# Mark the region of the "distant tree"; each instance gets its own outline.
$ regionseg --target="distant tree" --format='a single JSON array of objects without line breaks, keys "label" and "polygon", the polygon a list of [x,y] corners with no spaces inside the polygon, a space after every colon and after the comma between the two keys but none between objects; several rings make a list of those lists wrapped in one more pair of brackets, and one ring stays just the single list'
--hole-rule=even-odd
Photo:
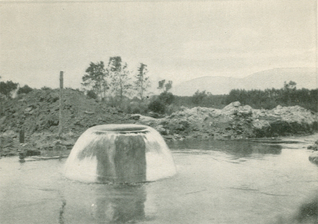
[{"label": "distant tree", "polygon": [[166,80],[164,79],[158,82],[158,87],[157,88],[162,91],[164,91],[164,85]]},{"label": "distant tree", "polygon": [[202,103],[203,100],[210,95],[212,94],[210,93],[205,91],[205,90],[201,92],[198,90],[197,90],[192,97],[191,101],[196,105],[200,105],[198,104]]},{"label": "distant tree", "polygon": [[292,81],[289,81],[288,84],[285,80],[283,90],[283,96],[282,96],[284,101],[288,104],[286,105],[291,105],[292,102],[295,101],[295,94],[294,94],[296,91],[296,84],[297,86],[296,82]]},{"label": "distant tree", "polygon": [[122,62],[122,61],[121,57],[117,56],[115,57],[110,57],[108,65],[108,68],[110,72],[111,84],[111,88],[115,95],[117,97],[122,101],[124,96],[128,94],[132,87],[130,81],[128,67],[127,63]]},{"label": "distant tree", "polygon": [[122,60],[120,56],[116,56],[114,57],[110,57],[109,60],[108,65],[108,69],[112,72],[119,72],[121,70],[122,64]]},{"label": "distant tree", "polygon": [[11,98],[11,93],[12,91],[17,89],[18,83],[15,83],[11,81],[6,81],[8,82],[0,82],[0,93],[7,97],[7,98]]},{"label": "distant tree", "polygon": [[33,89],[27,85],[22,86],[24,87],[19,88],[18,92],[16,93],[21,94],[26,94],[32,91]]},{"label": "distant tree", "polygon": [[44,86],[40,88],[42,89],[40,90],[52,90],[52,88],[45,86]]},{"label": "distant tree", "polygon": [[166,91],[164,92],[163,92],[159,95],[158,99],[165,104],[168,104],[169,105],[173,103],[174,99],[174,95],[171,93]]},{"label": "distant tree", "polygon": [[150,81],[148,76],[146,76],[147,72],[148,72],[146,64],[140,63],[140,65],[137,70],[138,71],[136,77],[135,75],[136,81],[133,83],[135,84],[135,88],[140,99],[143,100],[144,98],[144,94],[148,87],[150,87]]},{"label": "distant tree", "polygon": [[284,85],[284,90],[296,90],[296,87],[297,83],[293,81],[289,81],[289,82],[288,84],[285,80]]},{"label": "distant tree", "polygon": [[165,92],[168,92],[172,87],[172,83],[174,83],[170,80],[169,79],[168,83],[165,84]]},{"label": "distant tree", "polygon": [[172,87],[173,82],[170,80],[166,83],[166,82],[165,78],[164,80],[162,80],[158,82],[158,89],[165,92],[168,92]]},{"label": "distant tree", "polygon": [[106,79],[108,75],[108,71],[105,68],[104,61],[99,61],[101,62],[95,63],[91,62],[89,66],[86,70],[85,72],[86,72],[82,78],[83,83],[82,84],[87,90],[91,90],[95,92],[96,95],[102,97],[100,98],[104,98],[106,95],[107,90],[109,87],[108,83]]},{"label": "distant tree", "polygon": [[[158,89],[162,91],[160,95],[158,96],[156,100],[152,101],[150,106],[149,109],[155,112],[162,113],[164,113],[166,110],[166,105],[169,105],[173,103],[175,99],[174,95],[172,93],[168,92],[172,87],[172,82],[170,79],[167,83],[165,79],[158,82]],[[158,110],[156,111],[153,110]]]}]

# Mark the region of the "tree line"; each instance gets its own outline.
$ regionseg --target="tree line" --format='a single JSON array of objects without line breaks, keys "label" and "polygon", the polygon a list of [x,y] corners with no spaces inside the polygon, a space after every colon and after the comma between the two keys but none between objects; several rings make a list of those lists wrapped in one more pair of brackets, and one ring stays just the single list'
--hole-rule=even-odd
[{"label": "tree line", "polygon": [[82,78],[82,85],[86,91],[89,96],[93,98],[97,98],[103,100],[110,97],[114,97],[121,102],[123,101],[124,97],[135,95],[141,100],[145,98],[147,89],[150,87],[150,83],[149,76],[147,76],[147,65],[143,63],[140,64],[136,72],[129,70],[126,62],[123,62],[121,57],[117,56],[115,57],[110,57],[107,65],[102,61],[95,63],[91,62],[89,66],[85,71],[85,73]]},{"label": "tree line", "polygon": [[[91,62],[82,77],[83,82],[82,84],[86,92],[88,97],[101,100],[109,98],[115,101],[112,106],[122,106],[127,113],[147,113],[151,111],[162,114],[165,113],[171,113],[178,110],[181,106],[192,107],[196,106],[217,108],[221,109],[226,105],[232,102],[238,101],[243,105],[249,105],[254,108],[259,109],[274,109],[277,105],[286,106],[291,106],[298,105],[310,110],[318,112],[318,89],[309,90],[304,88],[300,89],[296,88],[297,84],[293,81],[285,82],[281,89],[250,90],[238,89],[232,89],[228,95],[214,95],[209,92],[197,90],[192,96],[174,96],[170,91],[172,88],[172,81],[168,80],[159,80],[157,89],[162,92],[158,95],[147,96],[147,91],[150,86],[150,81],[146,64],[140,63],[136,71],[129,71],[127,64],[122,61],[121,57],[111,57],[106,67],[103,61],[95,63]],[[19,94],[25,94],[33,90],[32,88],[27,85],[19,88],[19,84],[11,81],[2,81],[0,84],[0,100],[11,98],[13,92]]]},{"label": "tree line", "polygon": [[174,100],[174,95],[170,92],[173,82],[170,80],[159,80],[157,89],[162,92],[157,96],[148,97],[148,89],[151,83],[148,74],[148,69],[146,64],[140,63],[136,71],[130,71],[126,62],[123,62],[121,57],[117,56],[115,57],[110,57],[107,65],[102,61],[95,63],[91,62],[82,78],[82,85],[86,92],[87,96],[104,101],[109,105],[119,107],[129,113],[147,113],[150,111],[163,114],[168,111],[167,108]]},{"label": "tree line", "polygon": [[318,89],[314,89],[310,90],[305,88],[299,89],[296,88],[296,83],[292,81],[289,82],[285,82],[283,88],[279,89],[271,88],[273,89],[257,90],[247,90],[237,89],[231,90],[229,94],[226,98],[226,103],[230,103],[235,101],[239,101],[245,105],[249,105],[255,108],[262,109],[260,108],[269,109],[275,108],[277,105],[286,106],[291,106],[298,105],[303,107],[318,112]]},{"label": "tree line", "polygon": [[174,104],[180,107],[181,106],[193,107],[197,106],[206,107],[218,108],[220,109],[232,102],[239,101],[243,105],[249,105],[256,109],[272,109],[279,105],[284,106],[291,106],[298,105],[310,110],[318,112],[318,89],[314,89],[310,90],[305,88],[299,89],[296,88],[297,84],[293,81],[284,82],[283,87],[280,89],[271,88],[271,89],[260,90],[256,90],[235,89],[231,90],[229,94],[223,95],[212,95],[210,92],[197,90],[192,96],[175,96]]}]

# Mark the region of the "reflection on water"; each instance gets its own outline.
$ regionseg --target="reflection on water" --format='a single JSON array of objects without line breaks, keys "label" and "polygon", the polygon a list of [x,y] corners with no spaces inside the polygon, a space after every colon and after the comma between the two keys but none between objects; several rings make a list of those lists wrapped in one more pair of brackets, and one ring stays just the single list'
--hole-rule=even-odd
[{"label": "reflection on water", "polygon": [[318,195],[316,195],[316,197],[308,202],[305,203],[301,205],[297,214],[295,218],[299,223],[318,223]]},{"label": "reflection on water", "polygon": [[[18,157],[0,158],[0,224],[22,224],[26,223],[39,224],[60,224],[141,223],[158,224],[171,223],[194,224],[192,223],[209,224],[219,223],[232,224],[241,223],[248,224],[317,223],[318,180],[317,166],[307,160],[311,152],[306,147],[305,141],[298,143],[287,141],[282,143],[241,141],[186,141],[182,142],[168,142],[179,174],[170,178],[139,185],[119,185],[87,184],[67,179],[62,175],[62,169],[66,160],[28,161],[21,164]],[[312,138],[317,139],[318,135]]]},{"label": "reflection on water", "polygon": [[145,216],[144,204],[146,200],[146,195],[145,186],[141,185],[137,186],[132,186],[124,185],[114,186],[100,185],[96,190],[96,195],[95,202],[92,206],[92,217],[100,223],[120,223],[135,222],[143,220]]},{"label": "reflection on water", "polygon": [[65,210],[66,202],[64,199],[62,202],[62,205],[60,209],[59,216],[59,224],[64,224],[65,223],[64,220],[64,215],[63,217]]},{"label": "reflection on water", "polygon": [[297,214],[295,218],[299,223],[318,223],[318,195],[316,195],[316,197],[308,202],[305,203],[301,205]]},{"label": "reflection on water", "polygon": [[306,201],[301,203],[301,204],[294,213],[294,214],[287,216],[288,217],[279,216],[276,221],[273,221],[274,224],[317,224],[318,222],[318,192],[317,192],[310,198],[312,199],[307,199]]},{"label": "reflection on water", "polygon": [[194,149],[220,151],[226,152],[234,156],[234,158],[248,157],[254,154],[281,154],[282,146],[278,144],[270,144],[270,142],[258,142],[243,140],[226,141],[218,140],[203,141],[197,140],[184,140],[186,141],[175,142],[177,141],[169,142],[168,144],[170,148],[175,149]]}]

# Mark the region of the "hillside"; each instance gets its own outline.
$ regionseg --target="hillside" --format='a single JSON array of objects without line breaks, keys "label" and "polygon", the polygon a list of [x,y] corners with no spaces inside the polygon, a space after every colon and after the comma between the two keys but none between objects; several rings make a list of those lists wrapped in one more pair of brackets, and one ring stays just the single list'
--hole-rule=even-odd
[{"label": "hillside", "polygon": [[278,89],[283,87],[284,81],[295,81],[297,84],[297,88],[302,88],[313,89],[318,88],[317,79],[317,73],[315,68],[277,68],[252,74],[252,75],[242,78],[227,77],[213,76],[207,76],[194,79],[181,83],[173,88],[172,92],[176,95],[183,96],[191,96],[198,90],[202,91],[205,90],[212,93],[214,95],[224,94],[228,94],[230,90],[235,89],[247,89],[245,90],[258,89],[263,90],[267,88],[276,88]]}]

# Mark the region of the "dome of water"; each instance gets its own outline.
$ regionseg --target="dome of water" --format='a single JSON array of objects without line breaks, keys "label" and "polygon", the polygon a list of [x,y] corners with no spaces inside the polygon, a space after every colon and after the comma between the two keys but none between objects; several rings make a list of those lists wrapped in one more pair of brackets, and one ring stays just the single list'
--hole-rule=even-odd
[{"label": "dome of water", "polygon": [[117,124],[115,125],[100,125],[87,129],[79,138],[75,144],[65,164],[64,173],[67,178],[84,182],[115,183],[136,183],[156,180],[169,177],[176,174],[176,170],[171,153],[162,136],[154,129],[150,127],[142,125],[126,124]]}]

